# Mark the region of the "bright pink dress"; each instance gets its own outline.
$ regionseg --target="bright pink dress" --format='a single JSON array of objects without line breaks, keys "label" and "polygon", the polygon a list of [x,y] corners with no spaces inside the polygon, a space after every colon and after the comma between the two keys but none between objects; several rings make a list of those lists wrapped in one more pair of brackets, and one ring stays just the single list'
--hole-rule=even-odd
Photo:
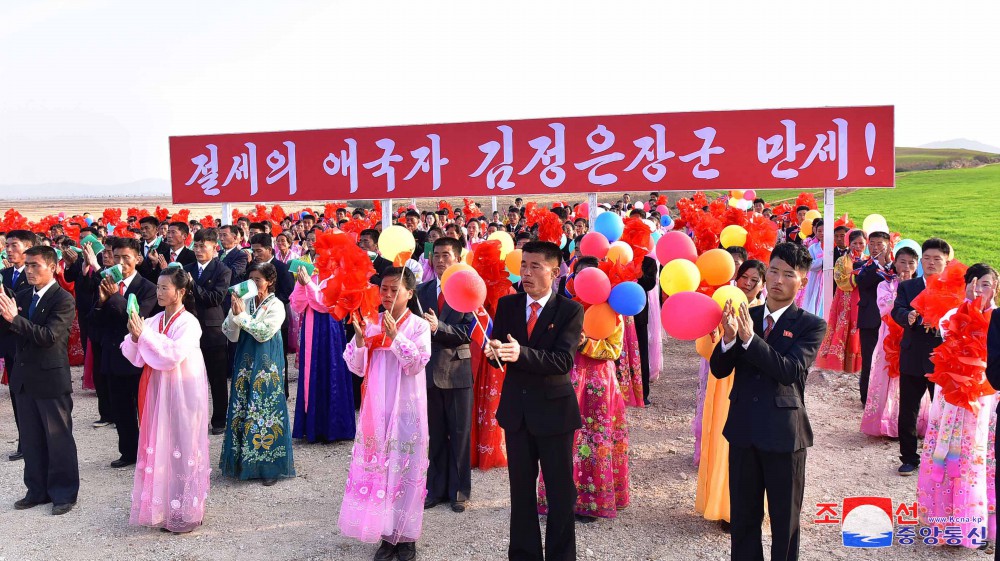
[{"label": "bright pink dress", "polygon": [[623,349],[617,363],[616,372],[621,392],[627,406],[632,407],[644,408],[641,365],[641,360],[639,352],[638,338],[635,327],[634,318],[627,315],[624,319],[625,323]]},{"label": "bright pink dress", "polygon": [[200,346],[202,331],[196,318],[185,310],[160,334],[163,312],[144,320],[144,328],[138,342],[134,344],[129,334],[120,346],[124,356],[136,367],[148,367],[150,373],[139,436],[139,453],[135,469],[130,524],[164,528],[176,532],[191,531],[202,523],[209,487],[210,466],[208,433],[209,415],[209,393],[206,370]]},{"label": "bright pink dress", "polygon": [[428,464],[427,383],[425,368],[430,358],[430,328],[426,321],[410,313],[397,324],[397,335],[388,346],[376,347],[374,338],[381,333],[382,318],[367,325],[365,346],[359,348],[352,337],[344,353],[344,358],[350,371],[367,379],[338,524],[343,534],[372,544],[382,540],[395,544],[401,542],[416,542],[421,534]]}]

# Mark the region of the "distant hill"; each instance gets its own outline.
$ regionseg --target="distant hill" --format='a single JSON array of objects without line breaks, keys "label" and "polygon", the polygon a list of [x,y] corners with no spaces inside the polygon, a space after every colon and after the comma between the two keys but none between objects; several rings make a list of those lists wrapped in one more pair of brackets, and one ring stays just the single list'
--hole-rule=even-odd
[{"label": "distant hill", "polygon": [[896,172],[902,172],[941,169],[951,169],[971,167],[976,167],[991,163],[1000,163],[1000,153],[993,153],[963,149],[941,149],[897,147],[895,151],[896,157]]},{"label": "distant hill", "polygon": [[0,185],[0,199],[10,200],[56,199],[75,198],[110,199],[142,197],[170,197],[170,183],[165,180],[151,178],[128,183],[109,185],[88,185],[76,183],[55,183],[24,185]]},{"label": "distant hill", "polygon": [[919,146],[919,148],[944,149],[961,149],[996,154],[1000,154],[1000,148],[964,138],[933,142]]}]

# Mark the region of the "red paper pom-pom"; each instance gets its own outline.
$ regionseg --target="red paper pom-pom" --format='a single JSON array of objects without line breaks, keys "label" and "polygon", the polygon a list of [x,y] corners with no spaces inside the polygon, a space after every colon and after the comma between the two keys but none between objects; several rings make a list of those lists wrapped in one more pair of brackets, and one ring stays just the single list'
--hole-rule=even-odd
[{"label": "red paper pom-pom", "polygon": [[925,327],[937,329],[942,318],[947,312],[959,306],[965,299],[965,289],[966,285],[964,277],[968,267],[959,261],[952,260],[941,274],[926,276],[926,288],[912,300],[911,306],[921,315]]},{"label": "red paper pom-pom", "polygon": [[624,220],[624,228],[620,240],[623,241],[633,249],[633,259],[641,261],[645,255],[651,251],[652,245],[651,231],[648,225],[639,217],[629,217]]},{"label": "red paper pom-pom", "polygon": [[934,372],[927,375],[928,379],[940,386],[945,401],[974,413],[979,413],[979,398],[996,392],[985,378],[986,357],[986,338],[991,312],[983,313],[981,298],[973,302],[962,302],[945,326],[947,334],[943,343],[937,347],[931,357],[934,367]]},{"label": "red paper pom-pom", "polygon": [[538,233],[538,240],[550,242],[559,246],[563,235],[562,226],[562,220],[553,212],[543,209],[537,217]]},{"label": "red paper pom-pom", "polygon": [[[315,246],[317,255],[316,264],[320,279],[326,279],[321,289],[324,304],[330,309],[330,314],[339,321],[358,310],[371,296],[365,294],[369,286],[369,279],[375,272],[367,252],[358,247],[351,237],[341,232],[319,232]],[[370,318],[370,309],[367,314],[362,314]]]},{"label": "red paper pom-pom", "polygon": [[812,210],[817,210],[818,206],[816,201],[814,195],[810,193],[803,192],[798,195],[796,201],[795,206],[806,206]]}]

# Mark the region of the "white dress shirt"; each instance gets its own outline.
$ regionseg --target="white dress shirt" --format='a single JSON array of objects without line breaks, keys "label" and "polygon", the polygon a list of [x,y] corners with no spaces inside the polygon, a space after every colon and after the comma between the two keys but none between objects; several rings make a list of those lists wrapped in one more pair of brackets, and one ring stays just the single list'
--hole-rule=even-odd
[{"label": "white dress shirt", "polygon": [[551,297],[551,291],[543,297],[535,301],[531,296],[526,294],[526,322],[530,316],[532,311],[531,307],[532,303],[537,302],[540,306],[537,313],[539,317],[541,312]]},{"label": "white dress shirt", "polygon": [[39,302],[50,287],[56,284],[57,281],[53,278],[49,283],[40,290],[36,290],[33,294],[38,296]]}]

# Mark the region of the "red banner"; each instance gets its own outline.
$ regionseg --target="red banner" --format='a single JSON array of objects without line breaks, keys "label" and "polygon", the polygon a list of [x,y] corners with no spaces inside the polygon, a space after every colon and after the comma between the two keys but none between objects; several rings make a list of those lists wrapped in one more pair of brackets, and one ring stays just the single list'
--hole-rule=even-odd
[{"label": "red banner", "polygon": [[300,131],[170,137],[173,203],[202,203],[485,196],[600,192],[855,187],[894,187],[893,107],[889,106],[674,113]]}]

